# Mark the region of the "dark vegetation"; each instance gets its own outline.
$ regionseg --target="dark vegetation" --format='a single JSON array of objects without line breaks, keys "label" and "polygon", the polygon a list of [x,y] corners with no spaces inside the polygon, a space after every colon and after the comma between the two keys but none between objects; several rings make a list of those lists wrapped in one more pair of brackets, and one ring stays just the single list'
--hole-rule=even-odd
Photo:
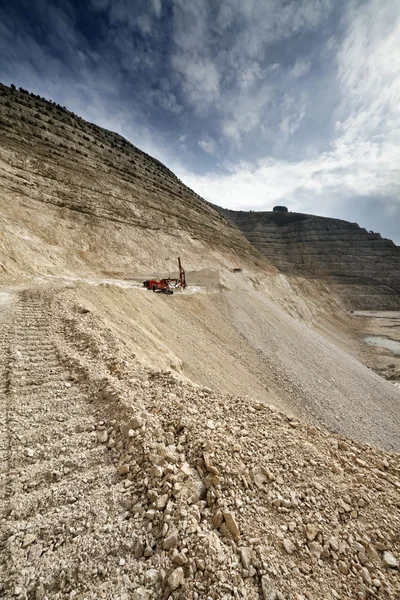
[{"label": "dark vegetation", "polygon": [[263,213],[266,219],[273,222],[279,226],[284,226],[289,224],[306,220],[312,216],[300,213],[284,212],[276,212],[272,211]]}]

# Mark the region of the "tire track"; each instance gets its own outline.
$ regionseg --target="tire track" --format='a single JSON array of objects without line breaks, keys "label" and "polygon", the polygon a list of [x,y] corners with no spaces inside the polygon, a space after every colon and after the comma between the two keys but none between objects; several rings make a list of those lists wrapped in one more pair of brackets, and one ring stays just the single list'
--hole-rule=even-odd
[{"label": "tire track", "polygon": [[[51,332],[49,299],[42,293],[26,290],[20,294],[13,307],[13,319],[9,307],[0,314],[1,324],[8,323],[8,327],[2,329],[0,370],[1,378],[0,396],[1,422],[1,464],[7,467],[1,471],[2,504],[1,581],[6,581],[5,597],[28,598],[42,598],[46,587],[46,597],[67,597],[75,590],[79,579],[79,554],[94,547],[97,532],[110,517],[121,512],[120,504],[112,492],[118,478],[112,458],[104,445],[99,444],[96,431],[99,418],[94,404],[89,401],[85,390],[72,378],[68,369],[61,361]],[[101,552],[105,555],[110,553],[106,545]]]},{"label": "tire track", "polygon": [[10,416],[9,394],[10,382],[9,361],[10,363],[10,350],[12,330],[12,299],[11,295],[1,292],[0,295],[0,401],[0,412],[1,416],[0,423],[0,514],[2,518],[6,507],[7,495],[8,491],[7,486],[7,475],[9,470],[10,450],[9,428]]}]

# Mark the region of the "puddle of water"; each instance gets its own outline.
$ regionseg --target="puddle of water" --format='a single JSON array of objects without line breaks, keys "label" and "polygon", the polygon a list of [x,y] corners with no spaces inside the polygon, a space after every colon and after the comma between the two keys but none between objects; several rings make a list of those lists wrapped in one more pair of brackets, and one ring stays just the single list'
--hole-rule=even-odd
[{"label": "puddle of water", "polygon": [[368,344],[377,347],[381,347],[390,350],[393,354],[400,355],[400,342],[387,338],[376,336],[368,336],[364,338],[363,337],[363,341]]}]

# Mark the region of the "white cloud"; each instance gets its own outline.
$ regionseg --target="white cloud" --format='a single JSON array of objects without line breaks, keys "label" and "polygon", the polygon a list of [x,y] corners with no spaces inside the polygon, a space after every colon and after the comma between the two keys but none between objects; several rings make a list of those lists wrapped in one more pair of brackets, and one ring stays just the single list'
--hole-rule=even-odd
[{"label": "white cloud", "polygon": [[[381,202],[388,229],[400,216],[400,55],[397,44],[400,37],[400,8],[397,0],[349,0],[340,6],[331,0],[245,0],[195,0],[170,0],[170,11],[165,11],[161,0],[91,0],[92,6],[108,15],[110,26],[104,48],[94,50],[77,29],[72,2],[59,9],[46,0],[37,0],[35,6],[42,20],[48,19],[48,46],[38,41],[29,18],[21,28],[12,23],[12,10],[0,9],[0,53],[4,58],[0,72],[3,80],[10,83],[15,74],[15,83],[60,102],[83,117],[117,131],[173,169],[191,187],[211,201],[233,208],[264,209],[277,204],[288,204],[291,209],[335,216],[339,212],[345,217],[349,199],[363,198],[363,206],[374,212],[372,201]],[[224,160],[225,171],[199,174],[214,155],[218,165]],[[168,44],[159,29],[168,13]],[[341,18],[339,27],[327,20],[335,9]],[[168,135],[154,128],[152,123],[171,125]],[[198,171],[194,174],[187,166],[192,159]],[[150,117],[157,112],[157,122]],[[321,30],[326,40],[321,43]]]},{"label": "white cloud", "polygon": [[127,27],[133,29],[138,29],[144,34],[149,34],[152,30],[152,23],[153,19],[158,20],[161,16],[162,8],[162,4],[161,0],[137,0],[133,3],[126,0],[90,0],[91,6],[98,11],[107,11],[109,20],[112,25]]},{"label": "white cloud", "polygon": [[217,153],[218,147],[216,141],[206,134],[203,139],[198,142],[198,144],[205,152],[209,154],[216,155]]},{"label": "white cloud", "polygon": [[[395,240],[400,244],[400,208],[398,156],[394,147],[392,157],[379,155],[373,147],[367,152],[365,147],[360,147],[358,156],[336,151],[322,154],[316,161],[302,161],[295,163],[267,158],[254,167],[242,163],[233,168],[232,172],[223,175],[216,173],[197,175],[175,166],[175,170],[183,181],[207,200],[220,206],[237,210],[271,210],[275,204],[284,204],[288,206],[289,210],[345,218],[356,213],[368,229],[380,230],[375,221],[368,219],[372,201],[378,206],[382,222]],[[365,216],[363,206],[368,206]],[[390,199],[386,203],[383,194]]]},{"label": "white cloud", "polygon": [[170,113],[174,115],[179,115],[183,110],[182,106],[178,103],[174,94],[167,90],[158,89],[156,90],[151,90],[148,96],[149,100],[162,109],[166,113]]},{"label": "white cloud", "polygon": [[[346,203],[359,203],[359,211],[364,206],[373,214],[379,213],[399,244],[400,228],[400,54],[397,49],[400,36],[400,12],[397,2],[387,2],[384,6],[377,0],[361,4],[352,1],[344,19],[345,35],[341,44],[329,44],[337,49],[337,81],[342,93],[342,101],[336,111],[337,119],[333,123],[334,136],[331,141],[331,148],[315,156],[312,160],[299,157],[298,161],[280,160],[267,156],[252,165],[237,161],[225,174],[218,172],[198,175],[181,168],[179,174],[185,182],[208,200],[228,208],[268,210],[278,203],[288,204],[291,210],[307,211],[334,216],[339,212],[343,217],[351,212]],[[242,135],[258,126],[266,109],[269,94],[274,94],[273,86],[262,91],[263,104],[255,93],[251,98],[239,94],[232,98],[232,103],[236,100],[237,112],[228,101],[227,111],[232,117],[223,121],[223,134],[238,142]],[[307,111],[306,101],[298,102],[298,98],[287,95],[280,100],[283,110],[279,127],[282,135],[288,137],[298,129]],[[310,69],[310,63],[299,58],[287,75],[298,79]],[[373,207],[382,206],[375,213]],[[392,226],[397,228],[397,237]]]},{"label": "white cloud", "polygon": [[343,99],[340,111],[347,117],[342,119],[343,134],[341,141],[347,144],[371,140],[374,135],[384,135],[384,142],[400,143],[400,54],[399,50],[400,30],[400,11],[398,3],[389,1],[382,4],[377,0],[371,0],[361,8],[358,3],[352,2],[348,14],[349,25],[347,37],[338,53],[338,80],[343,92]]},{"label": "white cloud", "polygon": [[387,194],[394,194],[399,191],[397,164],[397,156],[394,152],[390,160],[388,155],[383,156],[376,152],[376,148],[362,146],[358,148],[358,154],[346,153],[342,149],[322,154],[317,160],[305,160],[297,162],[281,161],[269,158],[262,160],[254,167],[241,164],[228,174],[222,175],[216,172],[205,175],[197,175],[181,169],[179,174],[187,184],[210,201],[234,209],[265,209],[290,197],[296,203],[296,193],[301,191],[313,196],[325,197],[337,198],[340,192],[345,196],[378,194],[382,192],[382,183],[385,182]]},{"label": "white cloud", "polygon": [[191,104],[194,111],[200,113],[212,102],[218,98],[219,94],[219,74],[214,64],[209,59],[191,59],[182,55],[175,55],[172,59],[172,66],[182,77],[182,88],[184,92],[186,100]]},{"label": "white cloud", "polygon": [[303,32],[314,29],[327,17],[332,10],[333,6],[332,0],[300,0],[284,3],[280,0],[225,0],[220,6],[217,16],[216,23],[223,31],[237,24],[244,24],[241,32],[237,39],[237,43],[243,50],[247,56],[259,56],[262,49],[266,43],[270,44],[278,40],[284,40],[302,29]]},{"label": "white cloud", "polygon": [[290,71],[290,75],[291,75],[296,79],[298,79],[308,73],[311,68],[311,62],[307,61],[303,58],[297,58],[293,66]]},{"label": "white cloud", "polygon": [[154,13],[158,19],[159,17],[160,19],[162,8],[162,0],[150,0]]}]

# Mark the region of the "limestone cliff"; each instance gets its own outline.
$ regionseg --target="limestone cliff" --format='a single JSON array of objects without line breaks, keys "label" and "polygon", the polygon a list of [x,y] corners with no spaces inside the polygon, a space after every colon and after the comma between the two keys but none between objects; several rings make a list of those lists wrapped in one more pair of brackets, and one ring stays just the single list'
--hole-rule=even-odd
[{"label": "limestone cliff", "polygon": [[99,273],[122,277],[137,272],[158,272],[162,274],[176,268],[176,256],[181,255],[187,269],[212,265],[243,266],[248,261],[265,265],[254,248],[222,215],[186,186],[165,166],[134,146],[121,136],[85,121],[61,106],[24,91],[19,91],[0,84],[0,230],[0,274],[57,274],[61,272],[69,275]]},{"label": "limestone cliff", "polygon": [[252,212],[236,211],[220,209],[223,214],[238,227],[255,248],[282,272],[328,280],[332,289],[336,291],[344,300],[349,308],[378,309],[400,309],[400,248],[390,240],[384,239],[377,233],[369,232],[352,222],[297,213]]}]

